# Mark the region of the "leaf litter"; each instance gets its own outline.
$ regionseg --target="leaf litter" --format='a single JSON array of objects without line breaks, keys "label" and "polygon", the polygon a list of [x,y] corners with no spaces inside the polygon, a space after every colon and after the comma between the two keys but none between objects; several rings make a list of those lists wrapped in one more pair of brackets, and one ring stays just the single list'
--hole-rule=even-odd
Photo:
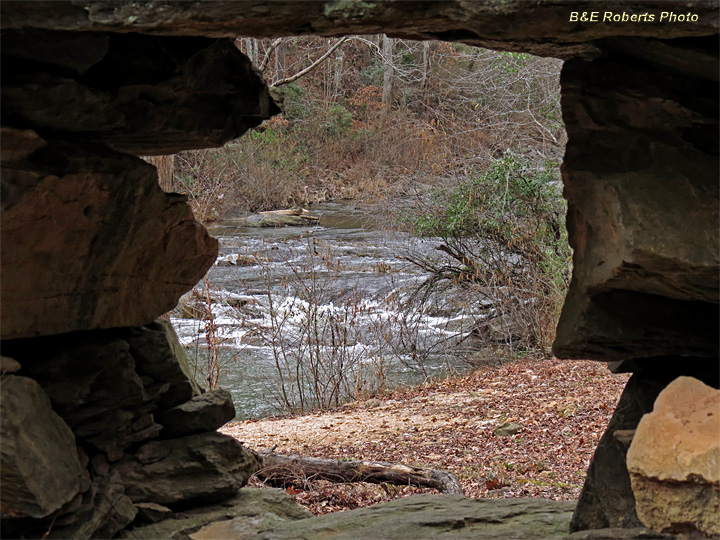
[{"label": "leaf litter", "polygon": [[[625,374],[612,374],[602,362],[526,358],[498,365],[485,367],[465,376],[436,381],[348,404],[332,410],[314,412],[291,417],[234,422],[220,429],[254,449],[273,449],[278,453],[346,460],[386,461],[449,471],[458,477],[467,496],[475,498],[503,498],[532,497],[559,500],[577,500],[592,456],[607,425],[629,376]],[[305,477],[284,489],[315,515],[367,506],[414,494],[438,492],[433,489],[363,483],[340,484]],[[515,434],[506,436],[493,435],[495,429],[509,422],[522,426]],[[254,477],[249,484],[262,488],[263,483]]]}]

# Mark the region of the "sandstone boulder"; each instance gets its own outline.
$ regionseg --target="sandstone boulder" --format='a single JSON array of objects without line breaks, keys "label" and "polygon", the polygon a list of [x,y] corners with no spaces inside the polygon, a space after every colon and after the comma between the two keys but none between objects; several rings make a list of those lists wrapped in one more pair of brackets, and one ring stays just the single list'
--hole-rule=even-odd
[{"label": "sandstone boulder", "polygon": [[[173,308],[181,295],[192,287],[212,264],[217,253],[217,243],[194,218],[184,196],[164,193],[159,188],[155,169],[143,161],[93,144],[42,141],[48,144],[22,160],[3,164],[2,175],[3,194],[0,233],[3,278],[0,289],[2,299],[1,330],[3,339],[55,334],[72,331],[146,324]],[[27,131],[18,135],[27,138]]]},{"label": "sandstone boulder", "polygon": [[2,443],[0,447],[1,462],[0,473],[2,488],[0,492],[0,512],[3,519],[28,517],[42,518],[51,514],[89,487],[85,469],[80,464],[74,435],[68,426],[51,408],[50,400],[37,382],[25,377],[7,375],[0,381],[0,436]]},{"label": "sandstone boulder", "polygon": [[195,397],[189,401],[164,412],[157,416],[157,422],[163,426],[161,437],[169,438],[214,430],[220,427],[235,418],[236,412],[230,392],[223,389],[216,389]]},{"label": "sandstone boulder", "polygon": [[641,419],[627,455],[627,464],[636,500],[638,517],[647,526],[660,532],[702,535],[712,539],[720,536],[720,392],[691,377],[679,377],[660,393],[651,412]]},{"label": "sandstone boulder", "polygon": [[245,484],[258,467],[258,461],[234,438],[214,432],[209,432],[176,439],[149,442],[138,449],[134,456],[124,458],[116,467],[122,478],[128,495],[136,502],[152,502],[167,506],[212,503],[232,496]]}]

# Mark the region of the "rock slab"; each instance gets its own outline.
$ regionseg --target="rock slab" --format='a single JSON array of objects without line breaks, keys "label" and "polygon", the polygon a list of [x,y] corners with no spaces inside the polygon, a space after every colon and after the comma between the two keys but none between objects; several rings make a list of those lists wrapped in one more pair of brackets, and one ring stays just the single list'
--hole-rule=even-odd
[{"label": "rock slab", "polygon": [[566,537],[574,502],[533,499],[471,499],[453,495],[418,495],[370,507],[322,516],[296,522],[286,523],[263,530],[256,534],[234,536],[235,539],[254,538],[265,540],[288,540],[300,538],[307,540],[324,539],[351,540],[382,539],[386,540],[459,539],[477,540],[502,538],[525,539],[558,539]]},{"label": "rock slab", "polygon": [[720,392],[691,377],[679,377],[660,393],[651,412],[641,419],[627,455],[627,463],[636,500],[638,517],[647,526],[660,532],[699,535],[714,538],[720,537]]},{"label": "rock slab", "polygon": [[172,154],[182,150],[221,146],[280,111],[271,98],[266,83],[247,57],[240,52],[231,40],[199,37],[165,37],[127,33],[118,34],[66,32],[19,29],[3,31],[2,61],[3,65],[2,102],[3,124],[53,134],[65,133],[88,141],[100,142],[114,149],[136,155]]},{"label": "rock slab", "polygon": [[202,394],[157,416],[157,422],[164,427],[160,436],[169,438],[214,430],[220,427],[235,418],[236,413],[230,392],[223,389],[217,389]]},{"label": "rock slab", "polygon": [[120,537],[136,540],[152,540],[160,538],[170,540],[180,540],[208,538],[218,540],[227,536],[234,539],[251,536],[259,531],[286,521],[295,521],[312,517],[310,512],[296,504],[293,498],[281,489],[244,488],[238,492],[236,496],[218,505],[214,505],[191,509],[175,514],[163,521],[130,529],[123,533]]},{"label": "rock slab", "polygon": [[38,383],[29,378],[6,374],[0,382],[0,435],[2,442],[0,449],[0,475],[2,486],[0,494],[0,510],[3,519],[31,517],[42,518],[59,509],[89,487],[86,472],[80,463],[74,435],[69,427],[51,408],[50,400]]},{"label": "rock slab", "polygon": [[[163,193],[159,186],[155,168],[138,158],[118,153],[96,144],[46,141],[36,136],[33,140],[42,147],[19,161],[2,161],[2,209],[0,233],[3,278],[0,287],[2,302],[1,327],[2,339],[58,334],[66,332],[147,324],[173,308],[182,294],[193,287],[212,264],[217,254],[217,241],[195,220],[184,195]],[[16,135],[24,140],[29,137],[27,130],[15,133],[6,129],[3,133],[3,146]]]},{"label": "rock slab", "polygon": [[259,466],[255,457],[233,438],[216,432],[209,432],[175,439],[148,442],[137,450],[134,456],[127,456],[115,467],[122,477],[127,493],[134,502],[151,502],[166,506],[176,505],[207,504],[231,497],[244,485]]}]

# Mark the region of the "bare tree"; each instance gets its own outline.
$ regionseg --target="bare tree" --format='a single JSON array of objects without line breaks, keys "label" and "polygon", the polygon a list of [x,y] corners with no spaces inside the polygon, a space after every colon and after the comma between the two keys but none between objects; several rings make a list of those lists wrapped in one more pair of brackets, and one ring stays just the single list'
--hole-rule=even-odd
[{"label": "bare tree", "polygon": [[[282,80],[285,76],[285,62],[286,44],[286,40],[281,39],[278,41],[276,40],[277,44],[275,50],[275,62],[274,77],[278,80]],[[269,58],[270,54],[269,50],[265,58]]]},{"label": "bare tree", "polygon": [[342,48],[338,48],[335,60],[334,68],[333,85],[333,96],[337,96],[340,94],[342,82],[342,77],[344,65],[344,56]]},{"label": "bare tree", "polygon": [[142,158],[150,164],[155,166],[158,172],[158,179],[161,189],[165,192],[173,192],[173,179],[174,155],[163,155],[159,156],[147,156]]},{"label": "bare tree", "polygon": [[422,69],[421,88],[425,93],[428,86],[430,63],[430,41],[423,41],[422,58]]},{"label": "bare tree", "polygon": [[389,110],[392,99],[392,95],[394,75],[393,48],[394,39],[384,35],[383,44],[383,63],[385,67],[385,71],[383,79],[383,83],[382,104],[385,111]]}]

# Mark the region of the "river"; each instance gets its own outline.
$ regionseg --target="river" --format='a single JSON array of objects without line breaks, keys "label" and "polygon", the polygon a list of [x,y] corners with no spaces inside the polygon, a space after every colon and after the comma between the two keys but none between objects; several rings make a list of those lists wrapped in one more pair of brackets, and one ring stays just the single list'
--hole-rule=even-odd
[{"label": "river", "polygon": [[403,257],[410,253],[436,259],[445,256],[435,249],[435,242],[379,226],[378,209],[353,202],[315,204],[310,211],[321,218],[313,227],[248,228],[235,221],[218,222],[208,229],[220,242],[220,256],[205,278],[180,303],[197,310],[185,309],[184,317],[172,316],[172,323],[189,354],[200,383],[207,373],[208,333],[201,312],[205,309],[201,299],[210,299],[214,329],[209,333],[216,344],[221,368],[218,384],[232,393],[239,418],[259,418],[288,411],[282,405],[308,408],[317,405],[312,392],[321,394],[326,404],[341,399],[343,394],[369,394],[384,387],[415,383],[469,367],[454,347],[469,330],[473,318],[484,306],[470,305],[451,291],[437,291],[421,302],[413,294],[428,275]]}]

